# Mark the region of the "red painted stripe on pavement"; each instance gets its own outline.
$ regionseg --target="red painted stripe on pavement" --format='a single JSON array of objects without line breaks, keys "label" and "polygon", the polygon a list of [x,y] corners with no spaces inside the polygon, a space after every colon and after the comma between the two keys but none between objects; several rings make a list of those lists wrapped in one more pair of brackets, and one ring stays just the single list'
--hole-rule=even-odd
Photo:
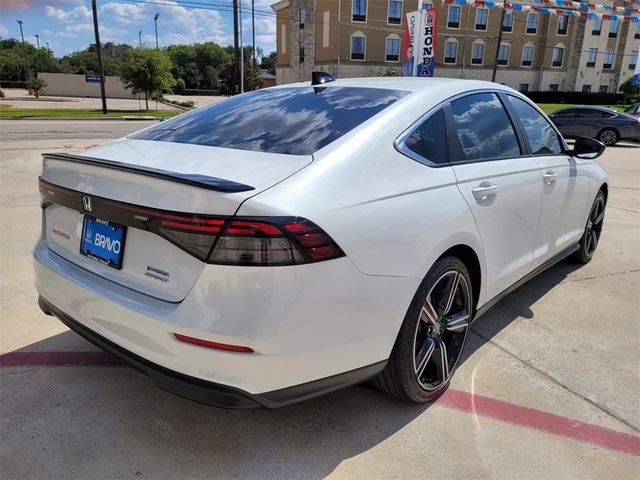
[{"label": "red painted stripe on pavement", "polygon": [[640,456],[640,436],[619,432],[603,427],[582,422],[558,415],[471,393],[449,389],[437,400],[436,404],[445,407],[468,413],[538,430],[544,432],[573,439],[588,444],[633,455]]},{"label": "red painted stripe on pavement", "polygon": [[[547,433],[565,437],[584,443],[637,456],[640,456],[640,436],[633,435],[586,423],[558,415],[526,407],[480,395],[457,390],[449,389],[436,401],[437,405],[455,410],[541,431]],[[105,352],[97,351],[79,352],[11,352],[0,355],[0,368],[19,367],[57,367],[71,366],[116,367],[123,366],[127,364]]]},{"label": "red painted stripe on pavement", "polygon": [[21,367],[48,367],[81,366],[119,367],[127,365],[126,363],[115,357],[105,352],[99,351],[43,351],[41,352],[11,352],[0,355],[0,368]]}]

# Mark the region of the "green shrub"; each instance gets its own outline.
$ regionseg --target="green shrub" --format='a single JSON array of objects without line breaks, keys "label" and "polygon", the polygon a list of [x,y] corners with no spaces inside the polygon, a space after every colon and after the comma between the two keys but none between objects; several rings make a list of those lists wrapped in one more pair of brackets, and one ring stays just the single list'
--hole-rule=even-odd
[{"label": "green shrub", "polygon": [[29,95],[34,95],[35,98],[39,98],[40,94],[43,92],[47,85],[45,81],[39,78],[35,78],[27,79],[26,85]]}]

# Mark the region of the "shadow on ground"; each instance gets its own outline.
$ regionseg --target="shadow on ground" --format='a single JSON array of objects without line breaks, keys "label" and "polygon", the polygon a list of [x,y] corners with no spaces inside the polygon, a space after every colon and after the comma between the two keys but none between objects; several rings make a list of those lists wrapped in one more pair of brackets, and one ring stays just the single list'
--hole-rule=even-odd
[{"label": "shadow on ground", "polygon": [[[6,433],[2,463],[7,477],[48,477],[48,472],[65,471],[66,478],[101,478],[108,472],[108,476],[143,477],[174,477],[188,471],[190,477],[232,477],[319,478],[330,474],[341,462],[373,448],[405,427],[430,407],[402,403],[375,390],[367,384],[354,387],[279,410],[224,410],[195,403],[159,390],[137,372],[128,368],[78,368],[8,369],[2,377],[2,431]],[[464,356],[465,360],[517,317],[524,321],[533,317],[531,306],[578,266],[562,263],[551,268],[510,295],[485,315],[472,329],[481,336],[472,334]],[[69,331],[26,347],[24,351],[45,351],[71,345],[78,350],[89,349],[82,338]],[[28,448],[34,442],[41,442],[42,449]],[[23,458],[23,451],[31,451],[30,458]],[[67,458],[73,458],[72,464],[64,465]]]}]

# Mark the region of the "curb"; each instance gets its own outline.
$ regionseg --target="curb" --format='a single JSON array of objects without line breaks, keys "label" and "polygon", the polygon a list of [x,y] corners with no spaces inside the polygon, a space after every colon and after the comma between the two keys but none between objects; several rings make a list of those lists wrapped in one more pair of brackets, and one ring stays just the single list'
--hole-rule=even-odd
[{"label": "curb", "polygon": [[71,121],[75,120],[84,121],[160,121],[160,118],[152,117],[127,117],[129,118],[121,117],[26,117],[4,117],[0,116],[0,120],[19,121]]}]

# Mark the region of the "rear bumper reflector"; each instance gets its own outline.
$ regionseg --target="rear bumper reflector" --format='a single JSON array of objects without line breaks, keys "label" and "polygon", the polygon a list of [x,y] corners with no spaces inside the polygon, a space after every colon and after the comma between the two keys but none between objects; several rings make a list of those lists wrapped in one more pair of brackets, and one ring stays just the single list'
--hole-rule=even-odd
[{"label": "rear bumper reflector", "polygon": [[233,345],[215,342],[197,338],[173,332],[173,334],[176,339],[183,342],[192,344],[204,347],[209,348],[228,351],[240,353],[254,353],[254,350],[249,347],[243,346]]}]

